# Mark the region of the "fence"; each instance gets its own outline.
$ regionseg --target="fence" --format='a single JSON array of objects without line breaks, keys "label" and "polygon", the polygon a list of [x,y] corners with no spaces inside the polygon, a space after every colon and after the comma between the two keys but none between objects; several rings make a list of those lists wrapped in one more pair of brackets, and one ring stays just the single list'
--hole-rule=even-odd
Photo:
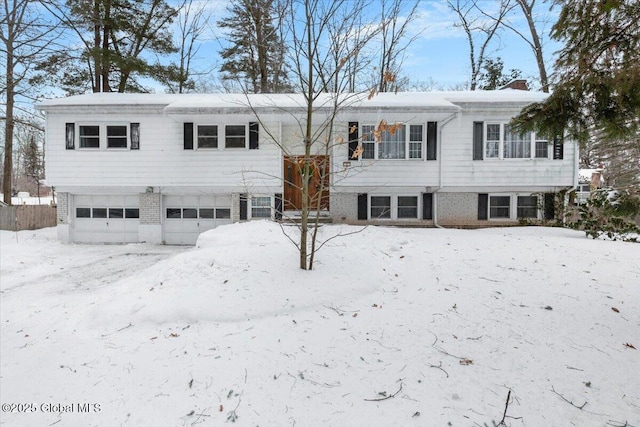
[{"label": "fence", "polygon": [[48,227],[56,226],[56,208],[45,205],[23,205],[19,206],[0,206],[0,229],[14,231],[27,230],[31,230]]}]

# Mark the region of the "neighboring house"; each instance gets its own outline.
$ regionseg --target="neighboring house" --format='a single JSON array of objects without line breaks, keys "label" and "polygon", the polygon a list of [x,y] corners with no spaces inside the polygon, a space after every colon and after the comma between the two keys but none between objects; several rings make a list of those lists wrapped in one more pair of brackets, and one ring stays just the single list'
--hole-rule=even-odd
[{"label": "neighboring house", "polygon": [[578,185],[576,188],[575,204],[584,204],[590,196],[591,192],[601,188],[604,184],[604,179],[602,174],[603,170],[601,169],[580,169],[578,177]]},{"label": "neighboring house", "polygon": [[[159,94],[107,94],[99,93],[45,101],[37,107],[46,113],[46,182],[57,190],[59,237],[70,242],[146,242],[176,244],[194,244],[199,233],[216,226],[244,220],[279,217],[300,209],[300,199],[295,187],[302,184],[296,166],[305,114],[301,95]],[[328,151],[314,150],[314,177],[309,188],[319,191],[323,174],[330,184],[321,195],[323,211],[336,222],[398,225],[471,227],[518,224],[519,219],[538,220],[552,216],[554,194],[577,185],[577,154],[575,144],[510,133],[509,120],[528,104],[543,100],[546,94],[513,90],[493,91],[378,94],[372,98],[355,96],[338,110],[331,133],[323,134],[333,144]],[[333,113],[329,95],[315,102],[314,127]],[[399,124],[394,132],[381,132],[379,142],[372,136],[381,120]],[[286,156],[280,146],[288,147]]]}]

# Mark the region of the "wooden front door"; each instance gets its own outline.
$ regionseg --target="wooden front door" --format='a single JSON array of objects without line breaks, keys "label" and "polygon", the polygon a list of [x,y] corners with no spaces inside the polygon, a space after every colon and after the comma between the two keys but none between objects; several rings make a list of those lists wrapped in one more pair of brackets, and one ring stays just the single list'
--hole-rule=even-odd
[{"label": "wooden front door", "polygon": [[[311,156],[311,175],[309,185],[309,193],[310,197],[309,206],[311,210],[317,209],[318,201],[322,210],[329,210],[329,156],[317,156]],[[304,156],[284,157],[284,210],[300,210],[302,207],[302,189],[303,185],[302,174],[304,163]]]}]

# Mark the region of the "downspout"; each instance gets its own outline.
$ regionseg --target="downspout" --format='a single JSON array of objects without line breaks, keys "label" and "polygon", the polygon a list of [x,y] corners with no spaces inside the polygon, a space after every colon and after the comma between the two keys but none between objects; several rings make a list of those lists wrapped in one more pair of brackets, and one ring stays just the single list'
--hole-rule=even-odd
[{"label": "downspout", "polygon": [[578,186],[579,168],[579,145],[575,141],[571,141],[574,147],[573,153],[574,157],[573,162],[574,167],[573,180],[573,184],[565,197],[564,204],[564,210],[563,208],[564,214],[562,220],[562,224],[566,226],[567,217],[566,213],[567,213],[569,207],[570,193],[576,190]]},{"label": "downspout", "polygon": [[442,121],[438,127],[438,134],[437,141],[439,142],[438,147],[439,176],[438,180],[438,184],[437,188],[433,192],[434,196],[433,201],[433,222],[435,227],[440,228],[444,228],[438,224],[438,214],[437,193],[441,190],[443,183],[443,169],[442,148],[443,144],[442,135],[443,128],[451,121],[457,116],[459,111],[457,111]]}]

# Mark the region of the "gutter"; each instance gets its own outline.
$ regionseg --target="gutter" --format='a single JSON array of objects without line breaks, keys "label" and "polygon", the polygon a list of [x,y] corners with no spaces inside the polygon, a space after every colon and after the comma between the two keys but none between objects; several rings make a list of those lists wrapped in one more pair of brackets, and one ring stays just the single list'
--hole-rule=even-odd
[{"label": "gutter", "polygon": [[438,131],[438,139],[436,139],[440,142],[438,145],[438,154],[439,170],[438,187],[432,192],[435,196],[433,199],[433,222],[435,227],[439,228],[443,228],[438,224],[437,205],[437,200],[438,198],[436,193],[440,191],[443,185],[443,169],[442,146],[443,146],[442,133],[444,127],[455,118],[458,116],[459,110],[450,116],[443,120],[440,125]]}]

